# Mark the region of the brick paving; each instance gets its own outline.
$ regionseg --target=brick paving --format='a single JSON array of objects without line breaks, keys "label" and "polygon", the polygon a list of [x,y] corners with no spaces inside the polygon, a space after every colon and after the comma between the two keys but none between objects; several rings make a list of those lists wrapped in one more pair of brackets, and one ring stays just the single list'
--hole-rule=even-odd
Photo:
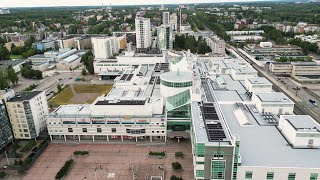
[{"label": "brick paving", "polygon": [[[67,159],[74,158],[74,163],[64,179],[69,180],[83,180],[81,179],[97,180],[104,179],[109,180],[129,180],[133,179],[133,172],[136,172],[136,180],[150,180],[150,176],[159,176],[164,175],[165,180],[169,180],[172,175],[181,176],[185,180],[190,180],[194,179],[193,174],[192,154],[190,141],[183,141],[179,143],[169,140],[166,146],[162,145],[154,146],[139,146],[132,144],[73,144],[51,143],[48,147],[28,171],[21,179],[30,180],[54,180],[57,173],[64,164]],[[147,155],[149,150],[159,152],[165,150],[167,155],[165,158],[148,158]],[[183,167],[183,172],[172,172],[172,162],[180,162]],[[89,155],[81,157],[73,156],[72,153],[77,150],[90,151]],[[185,155],[183,159],[175,159],[175,153],[175,152],[180,151]],[[162,171],[162,166],[166,170]]]}]

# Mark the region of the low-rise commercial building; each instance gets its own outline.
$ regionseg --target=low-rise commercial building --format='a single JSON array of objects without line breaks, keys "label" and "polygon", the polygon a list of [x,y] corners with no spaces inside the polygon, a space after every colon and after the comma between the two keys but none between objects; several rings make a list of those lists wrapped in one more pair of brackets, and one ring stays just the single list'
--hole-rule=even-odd
[{"label": "low-rise commercial building", "polygon": [[299,39],[303,41],[306,41],[312,43],[319,43],[320,41],[320,40],[319,36],[315,34],[316,35],[295,35],[295,37],[293,38]]},{"label": "low-rise commercial building", "polygon": [[43,51],[49,49],[54,49],[56,48],[55,43],[55,41],[51,40],[42,40],[41,42],[37,43],[34,44],[34,47],[38,50]]},{"label": "low-rise commercial building", "polygon": [[76,48],[75,38],[66,38],[57,40],[58,42],[58,44],[59,48],[63,49],[70,48],[68,49]]},{"label": "low-rise commercial building", "polygon": [[248,52],[250,54],[257,57],[264,56],[287,55],[285,54],[302,54],[301,48],[297,46],[291,45],[275,45],[270,42],[261,42],[260,45],[251,44],[244,47],[244,50]]},{"label": "low-rise commercial building", "polygon": [[279,75],[289,75],[295,79],[299,81],[306,82],[315,82],[320,81],[319,79],[320,75],[320,65],[314,62],[271,62],[269,66],[269,71],[274,74]]},{"label": "low-rise commercial building", "polygon": [[4,71],[10,66],[14,69],[16,73],[20,72],[21,70],[21,68],[25,62],[26,61],[20,60],[3,60],[1,61],[0,62],[0,69]]},{"label": "low-rise commercial building", "polygon": [[68,57],[63,59],[56,64],[57,71],[58,70],[68,70],[73,69],[81,65],[81,57],[77,55],[73,54],[75,55],[72,55]]},{"label": "low-rise commercial building", "polygon": [[6,102],[6,105],[10,120],[10,121],[15,139],[34,139],[38,137],[41,131],[43,131],[46,127],[46,117],[48,114],[48,106],[46,98],[45,92],[37,91],[31,92],[23,92],[17,95]]}]

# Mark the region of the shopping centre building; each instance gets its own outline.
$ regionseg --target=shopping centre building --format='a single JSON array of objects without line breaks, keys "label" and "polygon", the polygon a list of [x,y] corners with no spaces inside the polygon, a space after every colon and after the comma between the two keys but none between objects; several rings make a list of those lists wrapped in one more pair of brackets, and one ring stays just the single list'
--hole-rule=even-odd
[{"label": "shopping centre building", "polygon": [[141,142],[145,141],[164,142],[169,138],[182,139],[191,139],[195,179],[235,179],[239,180],[250,179],[260,180],[264,179],[287,180],[317,179],[320,172],[320,161],[315,157],[320,157],[320,126],[314,119],[305,115],[297,115],[293,113],[294,103],[283,94],[272,90],[272,85],[268,80],[257,76],[257,72],[245,61],[241,59],[232,59],[221,57],[199,57],[189,52],[181,52],[177,53],[168,53],[165,58],[165,62],[129,65],[115,78],[112,90],[107,94],[97,98],[92,104],[82,105],[62,105],[48,116],[47,123],[49,134],[52,140],[88,142],[93,141],[97,142],[116,141],[122,142],[134,141]]}]

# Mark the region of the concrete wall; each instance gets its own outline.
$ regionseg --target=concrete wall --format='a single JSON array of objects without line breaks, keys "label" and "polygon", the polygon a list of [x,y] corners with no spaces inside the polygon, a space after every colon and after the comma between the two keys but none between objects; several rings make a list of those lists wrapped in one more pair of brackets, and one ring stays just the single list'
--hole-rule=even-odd
[{"label": "concrete wall", "polygon": [[[271,113],[279,115],[280,114],[284,114],[288,113],[289,114],[293,114],[294,104],[290,104],[278,103],[261,102],[259,98],[253,94],[252,99],[253,104],[255,104],[259,112],[271,112]],[[281,110],[282,108],[282,113],[280,112]]]},{"label": "concrete wall", "polygon": [[282,130],[282,132],[286,137],[292,144],[295,144],[296,132],[296,130],[291,126],[292,125],[287,122],[289,121],[287,121],[282,118],[280,118],[279,122],[279,126],[278,124],[280,130]]}]

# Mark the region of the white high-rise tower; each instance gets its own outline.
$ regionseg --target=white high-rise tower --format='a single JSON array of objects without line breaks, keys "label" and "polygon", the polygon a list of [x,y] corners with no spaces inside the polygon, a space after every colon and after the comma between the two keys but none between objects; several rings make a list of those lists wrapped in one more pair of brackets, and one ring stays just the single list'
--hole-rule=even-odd
[{"label": "white high-rise tower", "polygon": [[170,22],[170,13],[168,12],[163,12],[163,25],[168,25]]},{"label": "white high-rise tower", "polygon": [[138,49],[149,48],[151,45],[151,28],[150,19],[148,18],[144,18],[140,17],[135,19],[136,37],[136,46]]}]

